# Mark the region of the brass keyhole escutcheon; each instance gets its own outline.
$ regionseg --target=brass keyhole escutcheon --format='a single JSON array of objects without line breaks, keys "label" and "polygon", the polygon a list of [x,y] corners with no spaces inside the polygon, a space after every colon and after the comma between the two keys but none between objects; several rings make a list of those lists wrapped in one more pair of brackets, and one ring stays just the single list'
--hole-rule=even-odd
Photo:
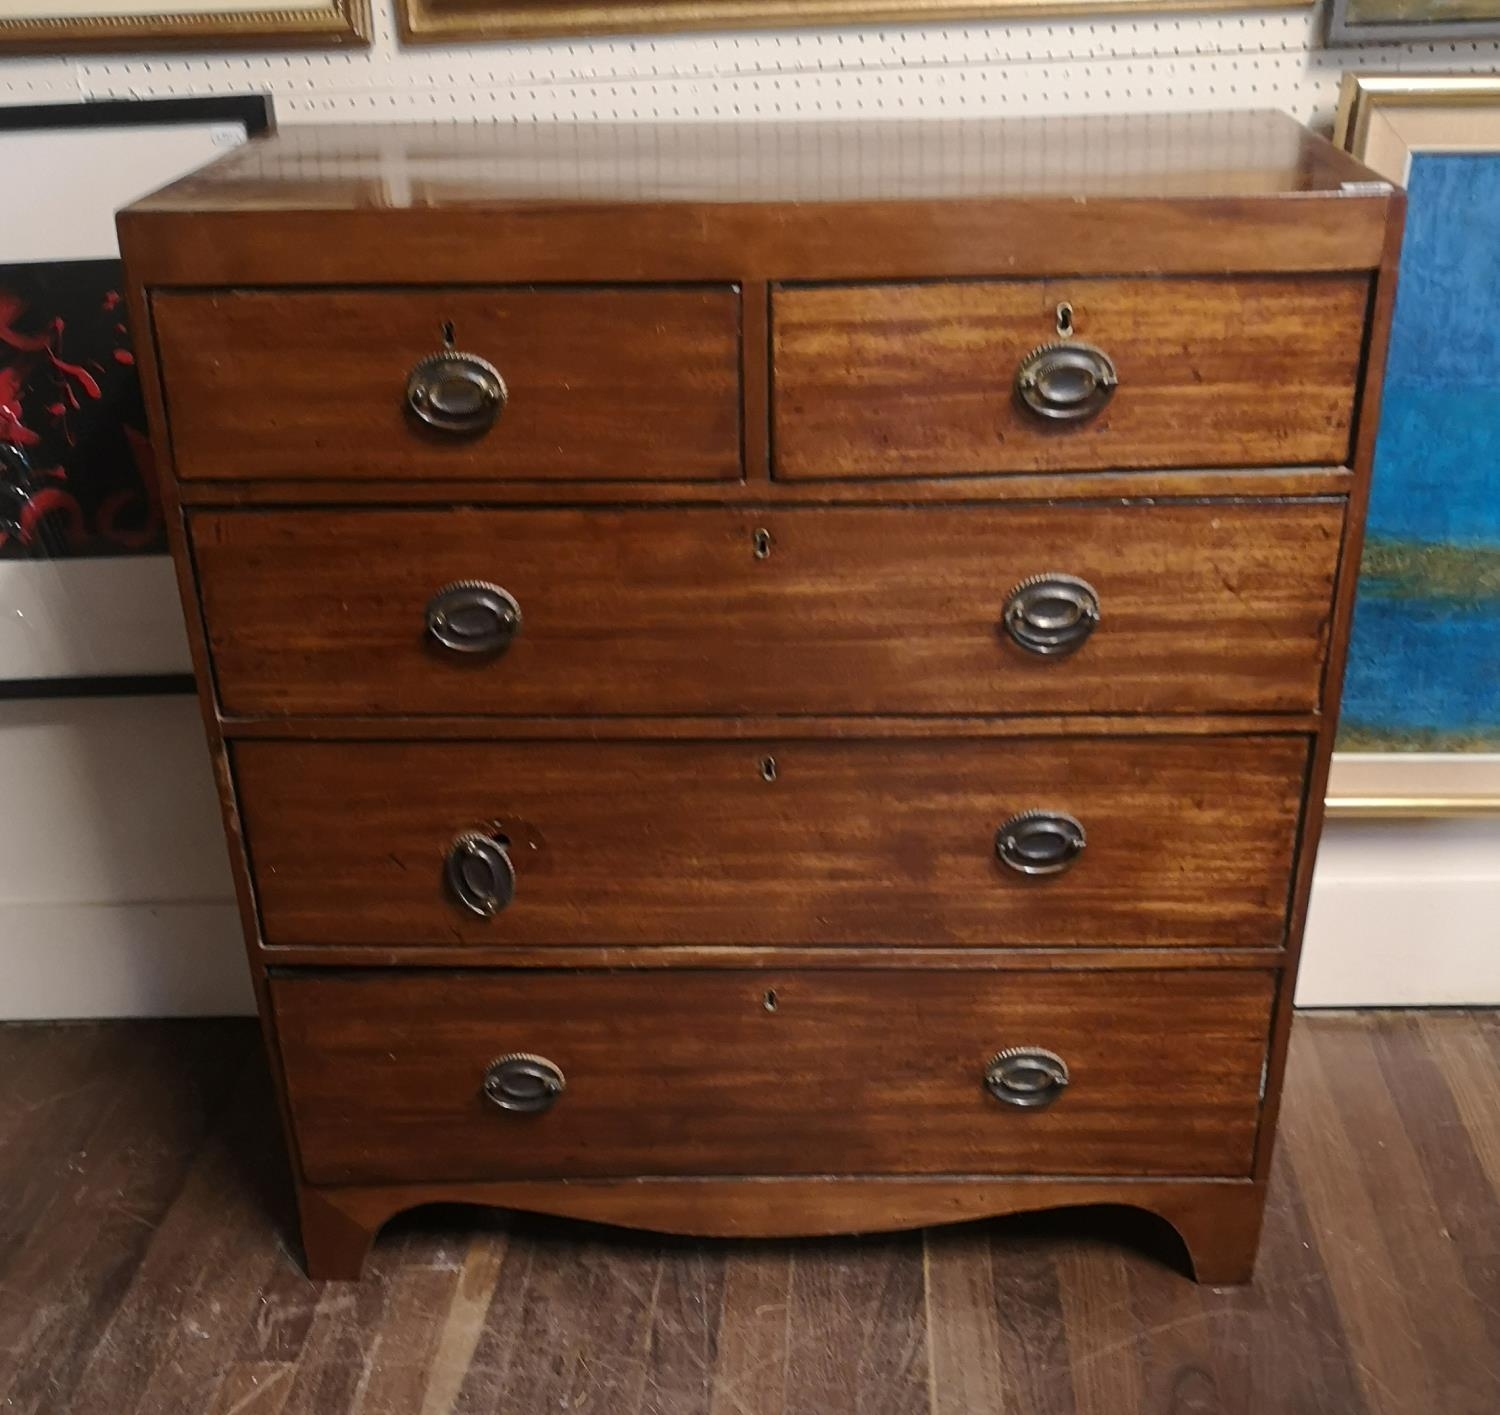
[{"label": "brass keyhole escutcheon", "polygon": [[759,762],[760,775],[765,782],[772,783],[776,781],[778,776],[778,765],[775,756],[768,755],[761,758]]},{"label": "brass keyhole escutcheon", "polygon": [[1075,329],[1073,308],[1069,302],[1065,300],[1057,304],[1055,312],[1055,327],[1059,336],[1066,337],[1072,334]]},{"label": "brass keyhole escutcheon", "polygon": [[764,560],[769,558],[772,548],[772,539],[771,532],[765,528],[758,528],[753,532],[752,541],[754,559]]}]

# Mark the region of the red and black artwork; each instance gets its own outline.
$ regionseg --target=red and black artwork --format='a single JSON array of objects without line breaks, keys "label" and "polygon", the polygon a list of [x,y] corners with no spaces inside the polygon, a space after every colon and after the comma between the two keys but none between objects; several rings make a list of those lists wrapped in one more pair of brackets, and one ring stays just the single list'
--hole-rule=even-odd
[{"label": "red and black artwork", "polygon": [[0,558],[107,556],[164,552],[165,536],[140,387],[128,332],[118,259],[0,265]]}]

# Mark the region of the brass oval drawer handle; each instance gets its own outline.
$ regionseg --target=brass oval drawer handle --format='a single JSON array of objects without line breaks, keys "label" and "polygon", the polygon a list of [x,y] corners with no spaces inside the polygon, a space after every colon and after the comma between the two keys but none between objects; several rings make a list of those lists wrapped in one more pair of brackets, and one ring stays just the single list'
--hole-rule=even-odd
[{"label": "brass oval drawer handle", "polygon": [[1029,411],[1043,419],[1062,421],[1083,421],[1098,414],[1111,399],[1118,383],[1115,366],[1107,353],[1081,341],[1046,344],[1028,354],[1019,366],[1015,386],[1018,398]]},{"label": "brass oval drawer handle", "polygon": [[478,917],[489,918],[508,906],[514,897],[516,884],[515,869],[505,842],[478,830],[461,833],[450,845],[445,859],[445,876],[450,892],[458,903]]},{"label": "brass oval drawer handle", "polygon": [[1101,621],[1101,608],[1098,594],[1088,582],[1069,574],[1050,572],[1029,577],[1014,588],[1007,599],[1002,618],[1006,631],[1015,643],[1028,652],[1041,656],[1063,656],[1081,647]]},{"label": "brass oval drawer handle", "polygon": [[463,654],[496,654],[507,648],[521,629],[521,611],[517,600],[502,587],[484,581],[460,581],[442,587],[430,599],[425,610],[426,629],[431,638],[450,651]]},{"label": "brass oval drawer handle", "polygon": [[413,367],[406,382],[406,402],[413,414],[425,424],[439,431],[460,436],[473,436],[487,431],[499,417],[508,399],[508,391],[503,378],[494,365],[477,355],[449,350],[426,357]]},{"label": "brass oval drawer handle", "polygon": [[487,1101],[502,1110],[521,1113],[534,1113],[548,1110],[566,1089],[566,1080],[561,1069],[546,1058],[534,1054],[516,1053],[497,1058],[486,1070],[482,1085],[482,1093]]},{"label": "brass oval drawer handle", "polygon": [[1037,809],[1025,811],[1012,817],[998,828],[995,838],[995,852],[1001,862],[1016,872],[1029,876],[1058,875],[1070,868],[1085,849],[1086,833],[1081,823],[1071,815],[1061,812]]},{"label": "brass oval drawer handle", "polygon": [[1052,1104],[1069,1084],[1068,1067],[1062,1058],[1052,1051],[1037,1047],[1017,1047],[1003,1050],[991,1059],[984,1072],[984,1084],[990,1094],[1002,1103],[1025,1109],[1040,1109]]}]

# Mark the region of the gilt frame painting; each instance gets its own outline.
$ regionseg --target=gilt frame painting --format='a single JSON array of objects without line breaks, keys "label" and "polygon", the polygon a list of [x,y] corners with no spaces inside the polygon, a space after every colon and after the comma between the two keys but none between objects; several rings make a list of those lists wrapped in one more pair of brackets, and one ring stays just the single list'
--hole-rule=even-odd
[{"label": "gilt frame painting", "polygon": [[1500,0],[1330,0],[1327,37],[1329,46],[1344,46],[1375,42],[1415,42],[1494,39],[1500,36]]},{"label": "gilt frame painting", "polygon": [[1338,746],[1329,786],[1329,812],[1363,817],[1500,813],[1500,78],[1475,76],[1349,75],[1345,79],[1334,140],[1383,176],[1407,189],[1409,203],[1386,368],[1365,542],[1349,652]]},{"label": "gilt frame painting", "polygon": [[0,54],[41,53],[53,56],[84,51],[160,50],[170,48],[206,49],[236,47],[368,45],[370,34],[370,0],[221,0],[69,0],[0,0]]},{"label": "gilt frame painting", "polygon": [[419,44],[669,31],[724,30],[923,23],[972,18],[1035,20],[1082,15],[1262,9],[1307,9],[1313,0],[396,0],[402,41]]}]

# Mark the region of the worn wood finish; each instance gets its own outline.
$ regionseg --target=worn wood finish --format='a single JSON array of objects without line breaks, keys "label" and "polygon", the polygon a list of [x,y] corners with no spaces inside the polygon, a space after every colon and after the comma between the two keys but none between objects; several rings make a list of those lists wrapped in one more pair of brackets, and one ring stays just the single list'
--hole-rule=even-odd
[{"label": "worn wood finish", "polygon": [[[1303,497],[1347,495],[1355,481],[1348,467],[1172,469],[897,478],[806,483],[767,480],[763,445],[753,466],[747,454],[747,480],[713,484],[708,493],[673,482],[638,482],[628,487],[631,505],[680,504],[694,501],[729,506],[898,503],[904,505],[982,501],[1101,501],[1109,499]],[[371,505],[379,507],[432,505],[607,504],[621,489],[597,482],[531,481],[428,481],[413,483],[389,479],[362,479],[356,482],[323,479],[314,481],[198,481],[179,486],[180,501],[186,507]],[[762,440],[768,432],[762,416],[759,421]],[[752,436],[747,408],[746,440]]]},{"label": "worn wood finish", "polygon": [[316,285],[517,281],[877,279],[934,276],[1355,271],[1378,265],[1389,209],[1390,185],[1282,114],[1247,112],[1150,117],[856,124],[636,125],[479,125],[436,135],[432,126],[297,125],[137,203],[120,217],[122,249],[136,277],[151,286]]},{"label": "worn wood finish", "polygon": [[[1136,279],[780,287],[772,304],[776,473],[787,478],[847,478],[1076,469],[1343,462],[1347,456],[1370,284],[1362,275],[1218,280]],[[1116,367],[1119,385],[1103,410],[1080,422],[1053,422],[1025,408],[1014,395],[1017,373],[1027,355],[1042,345],[1080,341],[1103,349]],[[1071,307],[1071,333],[1062,331],[1057,312],[1062,303]]]},{"label": "worn wood finish", "polygon": [[[236,778],[251,840],[263,934],[269,943],[476,944],[674,943],[719,944],[1274,946],[1282,942],[1307,743],[1299,738],[1194,740],[1044,739],[1014,742],[373,744],[242,742],[233,749]],[[516,874],[515,900],[494,917],[477,918],[446,894],[443,857],[457,834],[477,828],[507,838]],[[1029,809],[1067,812],[1087,830],[1087,849],[1064,874],[1023,876],[996,860],[996,828]]]},{"label": "worn wood finish", "polygon": [[1132,737],[1189,736],[1292,736],[1318,733],[1323,721],[1319,713],[1293,713],[1170,715],[1029,714],[1024,716],[822,716],[752,715],[713,718],[695,715],[608,717],[358,717],[321,715],[312,719],[288,717],[225,717],[219,721],[225,737],[270,740],[449,740],[572,741],[665,740],[720,741],[880,739],[992,739],[1126,735]]},{"label": "worn wood finish", "polygon": [[[668,977],[620,973],[425,972],[413,975],[368,970],[352,975],[277,976],[271,987],[303,1178],[314,1185],[604,1176],[875,1174],[1249,1175],[1259,1103],[1258,1080],[1269,1028],[1274,973],[1241,970],[1010,976],[1002,972],[676,972]],[[984,1068],[999,1051],[1018,1046],[1046,1047],[1067,1062],[1070,1083],[1052,1105],[1030,1110],[999,1103],[983,1087]],[[566,1075],[566,1089],[549,1110],[531,1115],[498,1111],[480,1091],[486,1066],[510,1052],[542,1055]]]},{"label": "worn wood finish", "polygon": [[908,968],[967,970],[999,966],[1009,971],[1048,972],[1125,970],[1262,969],[1283,967],[1284,955],[1280,948],[1164,947],[1100,948],[1071,945],[1033,948],[965,946],[769,945],[602,945],[475,943],[381,945],[367,942],[354,944],[263,945],[264,963],[275,968],[391,967],[476,968],[480,967],[669,970],[684,968],[756,970],[872,970]]},{"label": "worn wood finish", "polygon": [[[685,969],[714,979],[1013,976],[1055,996],[1079,979],[1148,969],[1194,987],[1194,979],[1275,977],[1253,1167],[1246,1181],[1037,1176],[766,1177],[751,1191],[740,1178],[416,1182],[388,1187],[303,1187],[310,1260],[317,1269],[351,1271],[371,1229],[396,1208],[447,1197],[694,1230],[729,1231],[732,1220],[776,1232],[867,1226],[1111,1198],[1168,1215],[1194,1247],[1200,1277],[1228,1280],[1248,1275],[1273,1144],[1298,950],[1346,642],[1403,202],[1390,186],[1286,120],[1260,114],[1063,123],[288,131],[142,202],[119,219],[162,488],[264,1028],[280,1086],[276,1022],[270,1004],[271,969],[288,968],[288,983],[323,965],[375,970],[467,967],[489,978],[621,967],[643,989],[668,987]],[[192,517],[275,528],[302,515],[386,526],[412,512],[432,519],[431,545],[480,511],[534,528],[542,517],[763,517],[797,529],[758,564],[779,573],[819,516],[912,517],[907,536],[927,559],[897,554],[891,538],[856,547],[890,573],[901,599],[874,593],[855,561],[818,550],[781,638],[799,644],[802,626],[818,633],[797,668],[807,704],[787,706],[777,695],[789,680],[744,653],[736,682],[705,586],[769,629],[758,601],[713,572],[682,588],[705,622],[689,632],[681,608],[659,590],[672,558],[596,539],[570,576],[592,580],[596,673],[617,699],[588,690],[575,666],[572,713],[539,694],[532,706],[495,708],[491,696],[408,709],[388,705],[420,679],[383,668],[375,689],[357,654],[332,673],[306,639],[275,668],[256,667],[265,705],[289,682],[355,684],[345,707],[229,707],[214,685],[211,635],[226,666],[244,634],[225,635],[219,621],[261,591],[202,597],[184,507]],[[1156,463],[1134,435],[1135,454],[1050,464],[1036,456],[998,473],[922,461],[956,425],[930,387],[901,396],[909,417],[883,430],[912,454],[864,476],[773,477],[773,423],[838,461],[837,438],[862,436],[886,409],[833,436],[793,420],[774,373],[774,292],[811,299],[828,282],[962,290],[1279,290],[1277,330],[1313,354],[1325,445],[1294,451],[1311,426],[1235,391],[1251,378],[1278,387],[1275,349],[1263,340],[1265,308],[1245,312],[1245,338],[1229,354],[1189,359],[1222,390],[1201,415],[1163,425]],[[923,1306],[983,1288],[987,1268],[930,1253],[921,1282],[879,1250],[848,1250],[866,1286],[855,1300],[848,1277],[821,1273],[802,1292],[777,1289],[776,1265],[719,1272],[725,1308],[782,1313],[779,1344],[728,1336],[729,1392],[714,1391],[712,1410],[981,1409],[989,1374],[1014,1381],[1022,1408],[1146,1409],[1157,1392],[1174,1391],[1169,1361],[1179,1349],[1207,1370],[1204,1336],[1163,1317],[1172,1338],[1136,1358],[1138,1282],[1123,1254],[1091,1268],[1080,1251],[1033,1251],[1005,1314],[943,1327],[942,1343],[921,1344]],[[264,311],[425,307],[432,295],[558,311],[556,320],[527,322],[539,376],[532,407],[576,408],[560,390],[587,375],[601,407],[628,405],[597,437],[582,414],[534,427],[528,462],[435,463],[350,366],[368,368],[392,330],[367,322],[358,352],[330,359],[333,414],[275,438],[261,424],[287,418],[288,396],[267,410],[244,401],[231,422],[211,402],[211,358],[183,363],[156,313],[241,307],[257,345],[200,329],[230,386],[251,364],[294,396],[316,386],[306,340],[293,347]],[[1141,537],[1121,534],[1132,518],[1245,517],[1216,586],[1197,581],[1198,630],[1156,640],[1146,667],[1124,655],[1096,678],[1115,622],[1043,683],[1074,682],[1079,694],[1022,708],[961,680],[997,643],[974,636],[979,590],[1015,542],[981,550],[911,533],[927,515],[1033,521],[1032,548],[1075,548],[1048,538],[1052,517],[1097,516],[1108,541],[1140,554]],[[563,772],[559,813],[597,871],[568,928],[555,837],[526,837],[525,905],[551,900],[530,941],[504,941],[523,912],[506,911],[482,940],[454,932],[434,874],[449,836],[448,806],[542,820],[541,798],[520,798],[560,762],[712,762],[776,755],[777,782],[714,768],[705,785],[675,766],[659,783],[616,773],[614,795],[646,830],[629,851],[593,784]],[[398,1318],[403,1342],[439,1353],[436,1385],[420,1386],[415,1359],[365,1409],[492,1407],[483,1377],[522,1353],[538,1360],[508,1389],[521,1410],[590,1403],[550,1336],[528,1341],[528,1307],[513,1295],[498,1299],[494,1328],[483,1322],[500,1252],[462,1258],[462,1287],[440,1325],[423,1302],[425,1278],[385,1288],[377,1280],[351,1309]],[[953,832],[1012,784],[1081,793],[1104,811],[1076,871],[1026,896],[996,896]],[[342,1339],[336,1319],[290,1301],[226,1366],[209,1415],[265,1400],[285,1410],[366,1400],[352,1367],[330,1365]],[[579,1273],[550,1273],[548,1291],[606,1294],[590,1302],[589,1350],[641,1312],[642,1350],[652,1351],[661,1313],[687,1312],[702,1343],[717,1298],[697,1300],[686,1273],[660,1262],[640,1279],[611,1270],[601,1288]],[[1403,1410],[1433,1405],[1430,1389],[1401,1387],[1388,1358],[1299,1386],[1282,1361],[1264,1362],[1268,1409],[1374,1408],[1380,1391],[1401,1389]],[[620,320],[603,348],[590,321],[566,347],[557,338],[587,296],[635,309],[668,296],[726,310],[707,343],[681,339],[673,320]],[[862,1319],[888,1309],[896,1319],[879,1359],[843,1373],[809,1323],[833,1292]],[[1053,1339],[1030,1342],[1030,1362],[981,1358],[984,1333],[1042,1329],[1026,1314],[1054,1310],[1070,1321],[1098,1321],[1107,1357],[1095,1360]],[[1324,1193],[1268,1235],[1272,1290],[1335,1326],[1297,1281],[1293,1260],[1326,1225]],[[390,923],[350,890],[320,918],[307,862],[332,862],[331,878],[366,870],[414,928]],[[1115,872],[1116,886],[1135,888],[1120,854],[1128,790],[1144,808],[1144,838],[1172,849],[1135,853],[1150,898],[1089,895],[1089,881]],[[666,1408],[681,1394],[684,1366],[665,1357],[642,1360],[612,1408]],[[1331,373],[1339,300],[1376,282],[1355,375]],[[368,542],[354,573],[321,588],[315,614],[414,552]],[[263,774],[291,806],[294,827],[243,807],[244,762],[279,763]],[[282,1337],[328,1376],[287,1403],[269,1353]],[[278,941],[277,854],[295,836],[300,848],[285,855],[307,942]],[[652,631],[645,618],[611,617],[612,608],[655,614],[670,652],[654,683],[624,652]],[[1143,305],[1111,338],[1124,347],[1175,316]],[[647,386],[643,345],[665,345],[674,379],[660,394]],[[915,603],[934,663],[890,630]],[[1033,902],[1078,899],[1081,930],[1061,931]],[[285,767],[334,761],[315,803]],[[1169,555],[1154,567],[1163,603],[1192,580]],[[942,1363],[964,1362],[964,1387],[942,1395],[928,1376]],[[264,579],[280,573],[277,542],[243,551]],[[1174,520],[1176,545],[1213,545],[1201,519]],[[1038,1364],[1072,1373],[1065,1400],[1033,1380]],[[675,876],[638,872],[666,844],[684,865]],[[886,764],[871,774],[829,777],[829,764],[857,758]],[[52,1390],[73,1389],[69,1350],[47,1367]],[[1434,1335],[1450,1359],[1473,1326],[1462,1321]],[[166,409],[190,407],[187,441],[174,443]],[[967,311],[939,320],[941,364]],[[183,1355],[183,1371],[217,1370],[207,1346]],[[1348,467],[1347,391],[1353,376],[1358,423]],[[496,805],[486,763],[503,763],[508,796]],[[1217,415],[1248,418],[1236,453]],[[1413,1229],[1393,1233],[1403,1270],[1413,1262]],[[118,1408],[170,1408],[153,1387]],[[917,903],[913,934],[902,923],[898,885]],[[375,832],[399,844],[378,859],[362,854]],[[931,321],[909,341],[932,364]],[[635,893],[616,911],[603,902],[623,879]],[[764,1359],[783,1361],[780,1387],[756,1373]],[[669,784],[691,809],[671,814],[660,793]],[[1080,300],[1086,338],[1099,324],[1099,309]],[[695,650],[713,682],[691,690]],[[1255,1369],[1224,1379],[1221,1391],[1253,1385]],[[1123,551],[1106,563],[1116,603]],[[257,1280],[224,1252],[243,1279],[236,1302]],[[1208,441],[1189,457],[1183,427]],[[750,927],[759,910],[772,922],[769,937]]]},{"label": "worn wood finish", "polygon": [[[752,1186],[719,1180],[715,1200],[767,1221],[796,1207],[837,1229],[839,1205],[910,1228],[916,1195],[955,1219],[1026,1199],[1091,1207],[853,1239],[695,1241],[496,1213],[432,1208],[392,1222],[373,1244],[360,1287],[306,1281],[297,1264],[293,1209],[264,1060],[253,1023],[226,1020],[0,1028],[0,1273],[0,1405],[30,1415],[250,1415],[405,1415],[582,1408],[622,1415],[1013,1415],[1129,1415],[1488,1412],[1496,1405],[1500,1301],[1500,1013],[1301,1015],[1293,1029],[1282,1138],[1268,1185],[1099,1181],[1048,1184],[910,1181],[858,1187],[808,1179]],[[1097,1200],[1154,1206],[1199,1238],[1199,1261],[1230,1226],[1226,1189],[1266,1196],[1264,1234],[1253,1284],[1234,1290],[1184,1283],[1182,1249],[1163,1222]],[[453,1200],[549,1204],[603,1220],[629,1202],[644,1216],[644,1185],[449,1186]],[[401,1190],[304,1191],[304,1204],[351,1214],[356,1258],[373,1226],[404,1205]],[[655,1186],[654,1226],[691,1218],[693,1191],[671,1180]]]},{"label": "worn wood finish", "polygon": [[[740,476],[738,294],[730,289],[583,289],[539,290],[436,288],[349,292],[235,291],[157,294],[151,304],[168,401],[177,475],[185,479],[384,477],[470,479],[712,480]],[[457,348],[483,357],[498,367],[510,395],[494,427],[477,437],[435,432],[411,417],[405,402],[407,374],[420,360],[441,350],[448,324]]]},{"label": "worn wood finish", "polygon": [[546,1181],[511,1180],[419,1185],[298,1186],[309,1274],[327,1280],[357,1280],[377,1231],[394,1216],[416,1206],[436,1202],[502,1207],[682,1236],[744,1239],[888,1233],[1054,1209],[1086,1209],[1111,1206],[1144,1210],[1166,1221],[1178,1233],[1197,1281],[1216,1284],[1247,1283],[1252,1276],[1265,1199],[1264,1188],[1248,1180],[932,1177],[879,1178],[832,1175],[767,1179],[753,1177]]},{"label": "worn wood finish", "polygon": [[[1344,519],[1341,501],[939,509],[870,508],[194,513],[191,528],[222,706],[231,714],[980,714],[1283,711],[1317,708],[1330,593]],[[1035,656],[1016,645],[1000,626],[1008,596],[1024,578],[1056,570],[1084,577],[1100,596],[1101,625],[1080,650],[1062,657]],[[477,660],[424,642],[424,607],[441,585],[471,578],[502,584],[521,604],[522,631],[502,656]]]}]

